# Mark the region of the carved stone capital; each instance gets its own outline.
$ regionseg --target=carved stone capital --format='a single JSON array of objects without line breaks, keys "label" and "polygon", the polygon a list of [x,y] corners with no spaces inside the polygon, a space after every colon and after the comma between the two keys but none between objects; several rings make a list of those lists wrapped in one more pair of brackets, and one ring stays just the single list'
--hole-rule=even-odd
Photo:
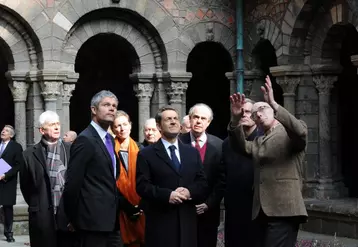
[{"label": "carved stone capital", "polygon": [[277,77],[276,80],[277,84],[280,85],[285,95],[286,94],[290,94],[294,95],[297,87],[299,85],[301,78],[300,76],[283,76],[281,77]]},{"label": "carved stone capital", "polygon": [[182,96],[185,94],[188,87],[188,83],[184,82],[171,82],[167,88],[166,90],[169,97],[170,98],[169,101],[170,104],[177,103],[182,103]]},{"label": "carved stone capital", "polygon": [[337,81],[338,77],[339,76],[329,75],[324,75],[320,74],[322,75],[314,75],[313,77],[313,81],[315,84],[319,94],[322,95],[329,95],[331,91],[331,90],[334,86],[334,83]]},{"label": "carved stone capital", "polygon": [[45,81],[40,83],[41,88],[42,92],[41,93],[43,96],[45,100],[57,100],[58,96],[60,95],[62,90],[61,91],[62,82],[54,81]]},{"label": "carved stone capital", "polygon": [[134,84],[134,90],[139,101],[150,101],[153,94],[153,92],[155,87],[153,83],[136,83],[138,84]]},{"label": "carved stone capital", "polygon": [[75,89],[76,85],[74,84],[63,84],[63,93],[62,95],[64,104],[65,103],[69,103],[70,101],[71,96],[72,98],[72,93]]},{"label": "carved stone capital", "polygon": [[13,81],[9,83],[10,90],[11,90],[14,102],[26,102],[29,85],[29,84],[24,81]]},{"label": "carved stone capital", "polygon": [[251,94],[253,82],[254,82],[254,79],[244,79],[244,93],[247,97],[248,96]]}]

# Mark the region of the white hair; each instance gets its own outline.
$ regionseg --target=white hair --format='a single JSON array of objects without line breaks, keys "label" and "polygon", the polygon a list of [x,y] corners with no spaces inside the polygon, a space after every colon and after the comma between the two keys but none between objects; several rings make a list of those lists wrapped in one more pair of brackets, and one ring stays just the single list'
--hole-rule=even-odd
[{"label": "white hair", "polygon": [[189,114],[190,118],[194,113],[194,111],[196,107],[200,107],[207,108],[210,113],[209,120],[211,121],[213,118],[213,112],[211,108],[207,105],[203,103],[199,103],[197,104],[196,104],[190,108],[188,116]]},{"label": "white hair", "polygon": [[60,120],[59,116],[56,112],[52,111],[45,111],[39,116],[38,125],[39,123],[39,128],[43,127],[46,124],[60,122]]},{"label": "white hair", "polygon": [[184,124],[186,120],[189,120],[189,115],[187,115],[183,117],[182,120],[182,124]]},{"label": "white hair", "polygon": [[151,123],[153,123],[155,126],[156,124],[155,118],[150,118],[146,120],[143,127],[144,128]]}]

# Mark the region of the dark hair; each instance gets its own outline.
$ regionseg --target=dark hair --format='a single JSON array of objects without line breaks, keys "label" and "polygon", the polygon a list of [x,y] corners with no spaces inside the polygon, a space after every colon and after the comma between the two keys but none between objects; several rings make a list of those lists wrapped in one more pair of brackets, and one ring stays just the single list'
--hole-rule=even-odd
[{"label": "dark hair", "polygon": [[161,122],[162,118],[162,114],[163,112],[168,110],[175,111],[178,115],[179,117],[179,112],[177,111],[178,110],[170,106],[163,106],[165,107],[161,107],[157,112],[155,116],[156,123],[160,124],[159,123]]}]

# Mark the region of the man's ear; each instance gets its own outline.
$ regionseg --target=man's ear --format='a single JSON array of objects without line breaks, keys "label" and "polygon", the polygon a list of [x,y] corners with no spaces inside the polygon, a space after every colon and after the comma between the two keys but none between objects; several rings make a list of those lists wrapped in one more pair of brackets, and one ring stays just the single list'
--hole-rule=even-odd
[{"label": "man's ear", "polygon": [[91,106],[91,111],[92,115],[96,115],[96,110],[97,110],[95,106]]}]

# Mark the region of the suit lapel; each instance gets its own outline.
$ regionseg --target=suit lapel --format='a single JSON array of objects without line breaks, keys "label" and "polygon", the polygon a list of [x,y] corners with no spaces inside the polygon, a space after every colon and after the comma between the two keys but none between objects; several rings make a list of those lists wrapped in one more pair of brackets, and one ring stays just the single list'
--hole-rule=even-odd
[{"label": "suit lapel", "polygon": [[[164,146],[161,140],[161,138],[159,141],[152,145],[155,145],[156,154],[170,167],[173,171],[179,175],[179,173],[174,166],[174,165],[168,155],[167,151],[166,151]],[[180,152],[180,146],[181,142],[177,142],[179,143],[179,154]],[[180,158],[182,158],[181,156]]]},{"label": "suit lapel", "polygon": [[275,129],[270,132],[267,136],[263,136],[262,139],[263,137],[261,144],[261,145],[265,143],[266,141],[270,139],[274,136],[276,135],[277,131],[278,130],[284,127],[281,125],[280,126],[276,126]]},{"label": "suit lapel", "polygon": [[44,153],[43,150],[41,143],[37,143],[39,144],[34,145],[34,151],[33,153],[35,157],[43,167],[46,172],[44,173],[48,176],[46,164],[46,158]]},{"label": "suit lapel", "polygon": [[112,174],[114,174],[113,166],[113,162],[107,149],[101,138],[95,128],[91,125],[89,125],[89,130],[90,130],[98,145],[102,150],[104,154],[108,161],[109,166],[111,170]]}]

